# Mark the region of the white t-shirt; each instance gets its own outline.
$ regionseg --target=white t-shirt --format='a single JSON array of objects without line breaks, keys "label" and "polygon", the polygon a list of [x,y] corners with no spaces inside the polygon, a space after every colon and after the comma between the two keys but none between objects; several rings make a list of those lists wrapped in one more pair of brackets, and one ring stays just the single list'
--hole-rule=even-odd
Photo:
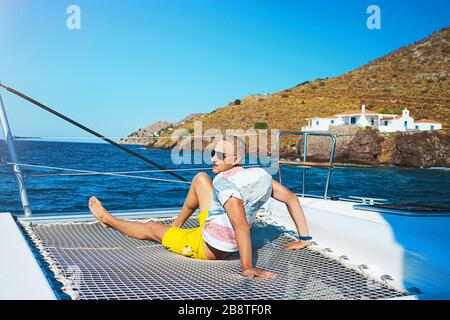
[{"label": "white t-shirt", "polygon": [[235,167],[219,174],[213,179],[214,194],[208,212],[208,217],[202,230],[203,237],[206,242],[213,247],[222,251],[229,252],[234,252],[238,250],[233,227],[224,208],[225,204],[231,196],[242,200],[249,225],[253,224],[258,210],[270,197],[272,193],[272,178],[263,168],[253,168],[245,169],[241,167]]}]

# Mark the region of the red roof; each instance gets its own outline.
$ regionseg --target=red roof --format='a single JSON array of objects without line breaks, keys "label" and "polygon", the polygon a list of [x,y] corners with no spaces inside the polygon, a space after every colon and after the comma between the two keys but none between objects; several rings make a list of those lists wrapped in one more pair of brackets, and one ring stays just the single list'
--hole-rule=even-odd
[{"label": "red roof", "polygon": [[336,116],[339,115],[346,115],[357,114],[361,113],[361,110],[355,110],[351,111],[346,111],[341,113],[335,114]]},{"label": "red roof", "polygon": [[428,119],[423,119],[415,121],[415,123],[441,123],[439,122],[434,120]]},{"label": "red roof", "polygon": [[378,113],[374,113],[369,110],[365,110],[367,111],[364,113],[361,112],[361,110],[355,110],[351,111],[347,111],[336,114],[334,115],[337,116],[342,116],[349,115],[360,114],[371,115],[375,115]]}]

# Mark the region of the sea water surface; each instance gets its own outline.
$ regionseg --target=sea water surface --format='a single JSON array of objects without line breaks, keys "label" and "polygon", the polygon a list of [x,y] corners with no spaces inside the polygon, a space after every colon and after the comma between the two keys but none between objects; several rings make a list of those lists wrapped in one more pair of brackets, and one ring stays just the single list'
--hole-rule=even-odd
[{"label": "sea water surface", "polygon": [[[157,181],[100,175],[88,175],[82,176],[60,175],[74,172],[22,167],[31,208],[36,213],[88,212],[87,202],[90,196],[95,195],[104,203],[105,207],[111,210],[145,209],[177,207],[181,207],[190,185],[179,183]],[[342,169],[335,169],[332,173],[329,195],[339,197],[362,196],[388,199],[390,203],[430,205],[450,208],[450,171],[444,168],[428,169],[406,169],[391,167],[347,167]],[[156,170],[152,166],[108,144],[102,143],[27,141],[16,140],[15,145],[20,163],[102,172],[149,170]],[[22,213],[22,209],[17,185],[11,166],[3,163],[0,167],[0,212]],[[171,152],[166,150],[150,150],[137,146],[127,146],[167,168],[203,168],[212,177],[211,165],[188,164],[174,165],[171,159]],[[323,195],[327,171],[319,169],[307,169],[306,194]],[[294,167],[283,167],[283,183],[295,192],[300,193],[302,185],[302,170]],[[133,173],[133,175],[172,180],[177,179],[165,173]],[[0,158],[9,160],[5,141],[0,141]],[[182,171],[177,173],[189,180],[199,171]]]}]

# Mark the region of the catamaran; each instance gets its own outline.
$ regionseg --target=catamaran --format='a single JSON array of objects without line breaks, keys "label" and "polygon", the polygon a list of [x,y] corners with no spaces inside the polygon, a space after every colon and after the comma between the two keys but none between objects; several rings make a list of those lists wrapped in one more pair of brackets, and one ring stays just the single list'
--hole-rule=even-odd
[{"label": "catamaran", "polygon": [[[303,160],[298,162],[278,160],[278,180],[282,180],[282,166],[293,165],[301,169],[302,190],[297,194],[304,210],[314,240],[308,248],[296,251],[284,251],[284,244],[295,239],[296,229],[285,206],[273,199],[261,207],[252,230],[255,266],[278,273],[276,279],[244,278],[239,274],[240,262],[236,254],[223,261],[195,260],[171,253],[155,242],[131,239],[112,229],[104,229],[89,212],[50,213],[33,215],[20,168],[37,165],[19,163],[5,108],[0,95],[0,117],[10,160],[5,162],[16,176],[24,214],[0,213],[0,299],[268,299],[317,299],[337,300],[386,299],[450,299],[450,211],[443,209],[421,206],[404,206],[389,204],[383,199],[364,197],[337,198],[328,195],[332,175],[336,135],[316,132],[279,132],[276,141],[278,145],[283,135],[304,136]],[[157,163],[111,140],[10,87],[0,84],[5,89],[165,172],[178,180],[154,179],[156,184],[160,181],[190,183],[173,170],[168,170]],[[169,224],[178,214],[181,208],[151,208],[146,210],[111,211],[115,215],[123,219],[144,221],[155,220]],[[328,164],[307,162],[307,141],[309,136],[320,136],[331,139],[330,159]],[[322,196],[307,194],[305,188],[308,168],[327,170],[325,189]],[[198,221],[193,216],[183,227],[198,227]]]}]

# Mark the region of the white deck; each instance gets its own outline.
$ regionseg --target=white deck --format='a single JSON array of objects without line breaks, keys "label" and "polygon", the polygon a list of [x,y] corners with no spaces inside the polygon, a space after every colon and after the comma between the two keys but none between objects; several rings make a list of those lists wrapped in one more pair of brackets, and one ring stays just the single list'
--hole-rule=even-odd
[{"label": "white deck", "polygon": [[17,226],[10,213],[0,213],[0,289],[0,299],[9,300],[21,299],[22,300],[54,300],[56,297],[24,238]]}]

